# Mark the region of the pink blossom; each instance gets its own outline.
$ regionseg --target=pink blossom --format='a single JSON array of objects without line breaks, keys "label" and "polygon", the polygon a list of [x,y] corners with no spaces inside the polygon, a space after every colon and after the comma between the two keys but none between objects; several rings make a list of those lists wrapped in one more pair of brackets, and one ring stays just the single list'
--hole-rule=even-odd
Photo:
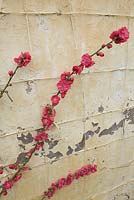
[{"label": "pink blossom", "polygon": [[6,196],[7,195],[7,191],[5,189],[2,193],[3,196]]},{"label": "pink blossom", "polygon": [[25,171],[31,170],[31,168],[27,166],[25,166],[25,168],[24,166],[22,170]]},{"label": "pink blossom", "polygon": [[92,173],[95,173],[97,170],[97,166],[92,164],[90,164],[85,166],[84,166],[76,171],[74,174],[70,173],[68,174],[66,178],[64,178],[64,177],[60,179],[56,182],[51,184],[51,188],[50,186],[47,191],[44,192],[44,196],[46,196],[50,199],[56,192],[56,191],[61,189],[64,187],[62,186],[67,186],[71,184],[75,178],[76,180],[79,179],[81,177],[89,175]]},{"label": "pink blossom", "polygon": [[127,41],[129,38],[129,33],[127,28],[125,27],[123,27],[117,30],[118,31],[114,31],[110,34],[110,38],[117,44],[123,43]]},{"label": "pink blossom", "polygon": [[43,115],[41,119],[43,126],[47,127],[46,128],[46,130],[49,130],[52,125],[54,121],[54,118],[56,114],[55,108],[54,110],[51,105],[47,105],[43,110],[42,114],[43,112]]},{"label": "pink blossom", "polygon": [[66,183],[65,181],[66,185],[69,185],[73,182],[74,178],[72,173],[69,173],[66,179]]},{"label": "pink blossom", "polygon": [[11,180],[6,180],[3,185],[3,186],[5,189],[9,189],[12,188],[13,184]]},{"label": "pink blossom", "polygon": [[50,116],[55,117],[56,113],[56,110],[51,107],[51,105],[48,105],[43,108],[43,113],[42,111],[43,116]]},{"label": "pink blossom", "polygon": [[27,65],[31,60],[31,54],[30,56],[29,52],[23,52],[25,53],[21,53],[18,58],[14,58],[14,62],[18,64],[19,67],[23,67],[27,66]]},{"label": "pink blossom", "polygon": [[92,57],[87,53],[83,55],[81,61],[81,65],[86,66],[84,67],[88,68],[94,65],[95,63],[92,59]]},{"label": "pink blossom", "polygon": [[108,50],[109,49],[112,48],[112,44],[110,43],[108,44],[107,45]]},{"label": "pink blossom", "polygon": [[49,130],[51,127],[54,121],[54,117],[51,117],[43,116],[41,119],[43,126],[47,127],[46,128],[46,130]]},{"label": "pink blossom", "polygon": [[3,167],[0,167],[0,174],[3,174]]},{"label": "pink blossom", "polygon": [[9,70],[8,73],[9,76],[13,76],[14,73],[13,70]]},{"label": "pink blossom", "polygon": [[78,65],[80,66],[73,66],[72,70],[74,74],[76,74],[80,75],[83,70],[84,66],[82,65]]},{"label": "pink blossom", "polygon": [[44,142],[47,138],[48,140],[48,134],[44,132],[41,132],[35,136],[34,139],[36,141],[41,141]]},{"label": "pink blossom", "polygon": [[57,188],[60,189],[64,186],[66,179],[64,178],[62,178],[58,180],[57,184]]},{"label": "pink blossom", "polygon": [[61,94],[62,93],[67,92],[71,87],[71,86],[67,81],[61,80],[57,83],[57,87]]},{"label": "pink blossom", "polygon": [[12,169],[17,170],[18,168],[19,167],[15,164],[10,164],[8,165],[9,169]]},{"label": "pink blossom", "polygon": [[21,179],[22,175],[21,172],[19,175],[18,173],[14,179],[14,182],[16,182]]},{"label": "pink blossom", "polygon": [[65,72],[61,74],[61,80],[66,82],[71,85],[73,83],[74,79],[75,78],[71,77],[71,73],[69,72]]},{"label": "pink blossom", "polygon": [[44,143],[44,142],[40,143],[37,144],[35,149],[38,150],[39,150],[43,147]]},{"label": "pink blossom", "polygon": [[101,51],[97,53],[97,56],[104,57],[104,53]]},{"label": "pink blossom", "polygon": [[67,92],[62,92],[61,94],[61,98],[64,98],[66,96]]},{"label": "pink blossom", "polygon": [[55,106],[59,103],[60,99],[61,98],[57,95],[53,95],[51,98],[52,105]]}]

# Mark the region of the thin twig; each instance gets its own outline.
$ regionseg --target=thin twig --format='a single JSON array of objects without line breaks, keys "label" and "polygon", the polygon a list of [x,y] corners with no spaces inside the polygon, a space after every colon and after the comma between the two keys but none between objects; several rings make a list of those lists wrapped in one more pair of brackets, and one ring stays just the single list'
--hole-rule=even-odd
[{"label": "thin twig", "polygon": [[5,91],[6,95],[7,95],[11,102],[13,102],[13,100],[10,96],[8,91]]},{"label": "thin twig", "polygon": [[[35,151],[38,144],[38,141],[33,149],[32,153],[31,151],[31,156],[28,158],[26,160],[19,168],[17,172],[9,179],[7,179],[13,181],[15,177],[19,174],[27,163],[28,163],[32,156]],[[5,191],[4,187],[3,186],[2,184],[2,189],[0,193],[0,198],[3,192],[4,191]]]},{"label": "thin twig", "polygon": [[100,47],[97,51],[90,55],[92,58],[94,55],[98,55],[96,54],[103,49],[108,45],[112,43],[114,41],[112,41],[108,42],[105,46]]},{"label": "thin twig", "polygon": [[[13,181],[16,176],[21,172],[23,168],[29,161],[32,157],[35,151],[38,144],[38,141],[35,145],[35,148],[34,146],[32,153],[31,151],[31,156],[28,158],[26,160],[18,170],[9,180]],[[7,87],[10,86],[10,82],[15,74],[17,70],[19,67],[20,66],[17,66],[14,72],[13,76],[10,77],[6,85],[2,91],[0,95],[0,99],[6,91]],[[107,46],[107,45],[112,43],[114,41],[112,41],[108,42],[105,46],[103,46],[100,48],[94,53],[89,56],[93,57],[95,55],[97,55],[97,53]],[[2,186],[2,189],[0,193],[0,198],[2,194],[4,192],[2,191],[6,191],[5,190],[2,184],[1,186],[0,186],[1,188]],[[69,77],[70,78],[74,73],[72,72]],[[41,200],[44,200],[45,199],[44,195]],[[57,94],[58,96],[60,93],[60,91],[58,91]]]},{"label": "thin twig", "polygon": [[[7,83],[4,88],[0,91],[0,98],[2,98],[4,93],[6,93],[6,89],[10,86],[10,83],[17,71],[19,67],[20,66],[17,66],[14,71],[13,75],[11,76],[10,77]],[[8,97],[9,97],[9,96],[8,95]],[[11,100],[11,99],[10,98],[10,100]]]}]

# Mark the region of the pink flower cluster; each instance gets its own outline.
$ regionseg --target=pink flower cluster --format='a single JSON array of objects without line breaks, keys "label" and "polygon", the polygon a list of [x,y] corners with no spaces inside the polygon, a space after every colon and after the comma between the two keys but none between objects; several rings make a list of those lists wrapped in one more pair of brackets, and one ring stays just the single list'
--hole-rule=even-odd
[{"label": "pink flower cluster", "polygon": [[84,68],[84,67],[88,68],[95,64],[95,63],[92,59],[92,58],[89,54],[85,54],[82,56],[81,63],[79,66],[73,66],[72,68],[72,72],[65,72],[60,75],[60,79],[57,84],[58,92],[57,94],[52,96],[51,99],[52,106],[48,104],[48,105],[44,107],[42,114],[42,120],[41,118],[42,123],[45,128],[45,130],[49,130],[51,127],[54,121],[54,119],[56,114],[56,110],[53,108],[57,105],[58,105],[62,97],[63,98],[64,98],[74,81],[74,77],[71,76],[74,74],[79,74],[79,76]]},{"label": "pink flower cluster", "polygon": [[20,173],[16,175],[13,180],[9,180],[11,179],[5,181],[3,184],[3,189],[2,193],[5,197],[6,196],[8,192],[6,191],[12,188],[14,183],[20,180],[22,176],[22,173]]},{"label": "pink flower cluster", "polygon": [[29,52],[23,52],[25,53],[22,52],[19,56],[18,58],[14,58],[14,62],[18,64],[19,67],[26,67],[29,63],[31,60],[31,54],[30,56]]},{"label": "pink flower cluster", "polygon": [[13,181],[11,180],[6,180],[3,185],[4,189],[6,190],[10,189],[13,185],[13,182],[16,182],[20,180],[22,176],[22,173],[19,174],[18,174],[14,177]]},{"label": "pink flower cluster", "polygon": [[36,142],[45,142],[46,140],[47,138],[48,140],[48,134],[44,132],[41,132],[35,136],[34,139]]},{"label": "pink flower cluster", "polygon": [[[81,59],[80,65],[72,67],[72,72],[65,72],[60,75],[60,79],[57,84],[58,91],[59,92],[51,97],[51,101],[52,105],[47,105],[43,110],[43,115],[41,120],[42,120],[43,125],[47,131],[48,130],[49,130],[53,124],[56,113],[55,109],[53,108],[57,105],[58,105],[62,97],[63,98],[64,98],[74,81],[74,77],[71,76],[74,74],[80,75],[84,68],[84,67],[87,68],[92,67],[95,63],[92,59],[92,55],[90,55],[87,53],[83,55]],[[111,42],[105,45],[104,43],[101,48],[101,49],[96,52],[96,55],[102,57],[104,56],[104,53],[100,50],[106,47],[109,49],[113,47],[112,46]],[[115,31],[119,33],[118,39],[119,41],[119,37],[121,41],[121,34],[123,39],[123,30],[125,33],[129,31],[126,28],[125,26],[117,31]],[[125,41],[125,36],[128,34],[125,34],[124,39]],[[114,40],[115,42],[115,37]],[[117,41],[117,38],[116,39]]]},{"label": "pink flower cluster", "polygon": [[84,68],[84,67],[87,68],[91,67],[96,63],[92,60],[92,56],[87,53],[83,55],[81,59],[81,64],[77,66],[73,66],[72,69],[73,74],[77,74],[80,75]]},{"label": "pink flower cluster", "polygon": [[110,36],[111,39],[117,44],[123,43],[127,41],[129,38],[129,33],[127,28],[125,27],[123,27],[117,30],[118,31],[113,31]]},{"label": "pink flower cluster", "polygon": [[[14,177],[12,178],[14,179],[10,179],[6,180],[5,181],[2,186],[2,194],[5,196],[9,193],[6,191],[12,188],[14,183],[19,181],[22,177],[22,173],[20,172]],[[11,170],[19,170],[19,166],[16,162],[15,164],[9,164],[7,168]],[[30,168],[26,166],[25,165],[22,169],[22,171],[26,171],[31,169]],[[3,170],[1,166],[0,168],[2,169],[1,173],[2,171],[1,175],[3,172]]]},{"label": "pink flower cluster", "polygon": [[[18,64],[16,65],[19,67],[26,67],[31,61],[31,56],[29,52],[23,52],[25,53],[21,53],[18,57],[19,58],[14,58],[14,62]],[[14,75],[14,71],[13,70],[9,70],[8,73],[9,76],[13,76]]]},{"label": "pink flower cluster", "polygon": [[54,118],[56,114],[56,110],[52,107],[54,106],[52,106],[48,104],[48,105],[44,107],[42,114],[43,115],[41,120],[43,125],[47,131],[48,130],[49,130],[52,125],[54,121]]},{"label": "pink flower cluster", "polygon": [[73,181],[85,176],[90,175],[93,173],[95,173],[97,170],[97,165],[92,164],[88,164],[90,165],[84,166],[76,171],[74,174],[70,173],[68,174],[66,178],[62,177],[64,178],[60,178],[57,182],[51,184],[51,188],[50,186],[47,191],[45,191],[43,196],[48,198],[49,199],[54,196],[54,195],[56,192],[56,191],[61,189],[65,186],[71,185]]},{"label": "pink flower cluster", "polygon": [[81,65],[86,66],[84,67],[88,68],[94,65],[95,63],[92,59],[92,57],[88,54],[84,54],[82,57],[81,61]]},{"label": "pink flower cluster", "polygon": [[35,149],[35,150],[39,150],[43,147],[44,143],[48,138],[48,134],[44,132],[42,132],[38,134],[34,137],[35,142],[37,142]]},{"label": "pink flower cluster", "polygon": [[89,175],[96,172],[97,170],[97,165],[93,165],[89,164],[90,165],[85,166],[80,169],[78,169],[75,173],[75,178],[78,179],[81,177],[88,175]]},{"label": "pink flower cluster", "polygon": [[[17,67],[16,67],[15,71],[11,70],[8,71],[8,74],[10,77],[5,87],[2,92],[4,93],[4,92],[9,85],[10,85],[10,81],[11,81],[13,76],[14,76],[16,72],[19,67],[27,66],[28,64],[31,60],[31,54],[30,56],[29,52],[23,52],[25,53],[21,53],[18,58],[14,58],[14,62],[17,63]],[[7,189],[8,189],[12,187],[13,183],[13,181],[16,182],[21,178],[22,174],[20,173],[18,173],[13,180],[14,181],[8,180],[6,180],[3,185],[3,195],[6,195],[7,193],[8,192],[4,190]],[[0,169],[0,174],[3,174],[3,170],[9,168],[11,170],[19,170],[19,164],[18,166],[17,162],[14,164],[10,164],[6,167],[1,166]],[[23,168],[22,169],[23,171]]]},{"label": "pink flower cluster", "polygon": [[73,83],[74,79],[75,78],[71,77],[71,73],[69,72],[65,72],[63,73],[62,73],[60,77],[60,81],[57,83],[57,87],[60,93],[62,99],[63,98],[64,98],[67,92],[71,87],[72,83]]}]

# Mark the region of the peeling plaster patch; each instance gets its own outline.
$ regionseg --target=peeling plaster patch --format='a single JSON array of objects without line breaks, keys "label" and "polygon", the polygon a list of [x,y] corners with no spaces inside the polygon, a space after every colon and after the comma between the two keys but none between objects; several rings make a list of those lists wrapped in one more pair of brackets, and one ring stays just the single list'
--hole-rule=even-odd
[{"label": "peeling plaster patch", "polygon": [[134,108],[130,108],[132,109],[125,110],[123,113],[125,116],[125,120],[130,122],[128,123],[130,124],[134,124]]},{"label": "peeling plaster patch", "polygon": [[54,140],[52,137],[51,139],[47,139],[46,142],[49,146],[49,149],[53,149],[59,142],[59,140]]},{"label": "peeling plaster patch", "polygon": [[66,155],[69,155],[73,153],[73,148],[70,146],[68,146],[68,152],[67,150]]},{"label": "peeling plaster patch", "polygon": [[104,111],[104,107],[101,105],[102,106],[98,107],[98,112],[102,113]]},{"label": "peeling plaster patch", "polygon": [[27,159],[26,157],[26,153],[22,152],[24,153],[20,153],[17,158],[17,160],[19,164],[23,164]]},{"label": "peeling plaster patch", "polygon": [[104,135],[113,135],[115,131],[117,131],[119,128],[123,127],[125,120],[124,119],[122,120],[117,124],[116,121],[110,128],[102,130],[99,135],[99,137],[100,137]]},{"label": "peeling plaster patch", "polygon": [[100,131],[101,127],[99,127],[94,131],[97,135]]},{"label": "peeling plaster patch", "polygon": [[38,21],[39,29],[42,29],[44,31],[48,31],[48,28],[44,19],[44,17],[43,19],[41,15],[38,16]]},{"label": "peeling plaster patch", "polygon": [[79,151],[84,149],[85,145],[85,135],[83,133],[83,137],[81,141],[77,144],[75,144],[76,148],[75,147],[75,152]]},{"label": "peeling plaster patch", "polygon": [[84,134],[85,140],[88,140],[90,136],[93,137],[94,133],[94,132],[90,130],[85,133]]},{"label": "peeling plaster patch", "polygon": [[[101,128],[99,125],[99,123],[92,122],[93,127],[96,127],[96,130],[89,130],[85,133],[83,135],[81,141],[75,144],[75,148],[73,148],[70,146],[68,146],[68,148],[66,152],[66,155],[69,155],[73,153],[74,152],[78,152],[84,149],[85,145],[85,141],[89,139],[95,135],[96,134],[98,134],[99,137],[107,135],[113,135],[118,129],[123,127],[126,120],[127,122],[128,120],[129,124],[134,124],[134,108],[132,108],[124,111],[123,113],[125,116],[122,120],[117,123],[118,122],[116,122],[106,129],[103,129],[100,133]],[[55,153],[51,151],[46,155],[44,149],[42,149],[42,153],[37,156],[46,156],[50,159],[54,159],[50,162],[52,163],[55,162],[62,157],[63,157],[63,155],[62,153],[58,151]],[[21,137],[17,136],[17,139],[22,141],[23,144],[27,144],[33,142],[33,138],[32,134],[28,133],[27,135],[21,134]],[[47,145],[48,143],[48,148],[49,150],[54,148],[54,147],[58,145],[59,141],[60,140],[54,140],[54,138],[50,138],[46,140]],[[21,153],[18,157],[19,162],[21,162],[23,163],[26,158],[25,157],[25,153]],[[44,130],[43,128],[39,129],[34,130],[38,133]],[[18,145],[22,148],[25,148],[25,145]],[[22,128],[21,129],[22,131]]]},{"label": "peeling plaster patch", "polygon": [[25,150],[25,145],[19,144],[20,149],[21,149]]},{"label": "peeling plaster patch", "polygon": [[[98,126],[96,130],[94,131],[90,130],[83,134],[82,140],[79,143],[75,144],[76,148],[75,147],[74,151],[77,152],[84,149],[85,145],[85,140],[88,140],[89,138],[94,136],[94,134],[98,134],[99,132],[99,137],[106,135],[113,135],[116,131],[124,126],[125,120],[129,121],[129,124],[134,124],[134,108],[127,110],[125,110],[123,114],[125,115],[125,118],[120,121],[117,124],[116,122],[109,127],[108,129],[103,129],[100,133],[101,127],[97,125],[99,125],[99,123],[96,123],[92,122],[93,127]],[[66,155],[70,155],[73,151],[73,149],[69,146],[68,147],[68,152],[67,150]],[[72,151],[71,153],[69,152]]]},{"label": "peeling plaster patch", "polygon": [[[113,135],[118,129],[123,127],[125,122],[125,120],[129,121],[129,125],[130,123],[134,123],[134,107],[133,109],[129,109],[125,111],[124,112],[125,117],[120,121],[117,124],[116,122],[109,127],[110,128],[104,129],[100,132],[101,128],[99,125],[99,123],[92,122],[93,127],[96,127],[96,130],[92,131],[93,130],[89,130],[85,133],[84,133],[80,142],[75,144],[75,148],[73,148],[70,146],[68,146],[68,148],[66,152],[66,155],[70,155],[71,154],[75,151],[76,152],[78,152],[84,149],[85,145],[85,141],[89,139],[94,136],[94,135],[99,133],[99,137],[107,135]],[[59,158],[63,156],[63,154],[62,153],[58,151],[59,152],[54,153],[51,151],[50,150],[47,156],[49,159],[55,158],[52,162],[52,163],[57,161]],[[45,141],[49,145],[49,149],[53,149],[57,144],[58,146],[59,140],[55,140],[52,138]],[[40,129],[41,132],[41,130],[43,130],[44,129]],[[36,130],[37,131],[39,131],[40,130]]]},{"label": "peeling plaster patch", "polygon": [[27,94],[30,94],[32,90],[32,88],[30,82],[28,81],[29,82],[25,82],[27,83],[27,87],[26,90]]},{"label": "peeling plaster patch", "polygon": [[25,135],[22,133],[20,137],[17,135],[17,139],[19,140],[24,144],[28,144],[33,142],[33,137],[31,133],[29,133],[26,135]]},{"label": "peeling plaster patch", "polygon": [[99,123],[96,123],[92,122],[93,127],[98,126]]},{"label": "peeling plaster patch", "polygon": [[79,151],[84,149],[85,145],[85,140],[88,140],[90,136],[93,137],[94,133],[94,132],[90,130],[85,133],[83,135],[82,139],[79,143],[75,144],[76,148],[75,147],[75,152]]},{"label": "peeling plaster patch", "polygon": [[113,200],[129,200],[130,198],[130,196],[126,193],[121,193],[123,194],[116,195]]},{"label": "peeling plaster patch", "polygon": [[26,128],[18,127],[16,128],[20,131],[24,131],[25,129]]},{"label": "peeling plaster patch", "polygon": [[129,103],[127,103],[126,105],[128,108],[129,104]]},{"label": "peeling plaster patch", "polygon": [[35,156],[46,157],[46,155],[43,147],[42,150],[39,152],[35,152],[34,154]]},{"label": "peeling plaster patch", "polygon": [[61,158],[63,155],[62,153],[58,151],[54,153],[51,151],[49,151],[49,154],[45,155],[50,159],[51,159],[55,158],[56,160]]}]

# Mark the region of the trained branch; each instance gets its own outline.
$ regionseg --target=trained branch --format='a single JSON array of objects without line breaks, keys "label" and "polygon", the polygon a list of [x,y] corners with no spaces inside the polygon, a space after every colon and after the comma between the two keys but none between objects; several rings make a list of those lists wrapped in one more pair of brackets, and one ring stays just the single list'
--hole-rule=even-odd
[{"label": "trained branch", "polygon": [[8,73],[9,77],[10,76],[5,86],[1,91],[0,89],[0,98],[2,98],[4,94],[5,93],[6,93],[8,97],[11,101],[12,103],[13,101],[13,100],[10,96],[7,90],[8,87],[11,86],[11,81],[15,75],[18,69],[24,67],[28,66],[27,65],[31,60],[31,54],[30,56],[29,52],[24,52],[24,53],[22,52],[19,56],[18,58],[14,58],[14,62],[18,65],[17,66],[13,72],[13,70],[9,70]]},{"label": "trained branch", "polygon": [[[61,98],[64,98],[71,86],[74,80],[73,76],[71,75],[76,74],[80,75],[84,68],[88,68],[94,65],[96,63],[91,59],[95,55],[102,57],[104,56],[104,53],[100,51],[106,47],[109,49],[112,48],[112,42],[116,42],[114,43],[119,44],[125,42],[126,42],[129,37],[129,33],[126,27],[123,27],[117,31],[114,31],[109,37],[113,40],[105,44],[104,44],[94,53],[90,55],[89,54],[85,54],[83,55],[81,60],[81,64],[77,66],[73,66],[71,74],[70,72],[66,72],[62,73],[60,77],[60,81],[57,84],[58,91],[57,94],[52,96],[51,99],[51,104],[47,104],[43,109],[42,116],[41,120],[44,128],[44,131],[41,132],[34,137],[35,142],[35,146],[26,153],[26,159],[21,166],[18,167],[17,172],[0,186],[2,189],[0,193],[0,197],[2,194],[6,195],[8,189],[12,188],[14,182],[18,181],[19,180],[21,176],[19,176],[22,171],[24,167],[29,161],[32,157],[35,151],[39,150],[43,147],[44,143],[48,137],[48,134],[44,132],[48,130],[52,127],[56,113],[55,106],[59,104]],[[24,59],[25,57],[21,55],[15,62],[20,64],[20,58],[21,58],[23,62],[21,66],[25,66],[25,61],[27,65],[27,63],[30,62],[28,59]],[[10,78],[7,84],[4,89],[4,91],[2,94],[6,91],[6,89],[9,85],[11,78]],[[17,163],[18,162],[14,163],[17,164]]]},{"label": "trained branch", "polygon": [[[25,165],[29,162],[32,157],[34,153],[37,149],[36,149],[39,144],[39,142],[38,140],[35,144],[35,146],[32,150],[31,152],[31,150],[27,153],[30,153],[30,156],[27,158],[26,159],[24,163],[19,166],[19,167],[15,174],[10,178],[8,180],[13,182],[15,177],[22,171]],[[6,92],[7,87],[9,86],[11,81],[13,77],[17,71],[19,67],[20,66],[17,66],[14,72],[14,75],[10,77],[8,82],[3,90],[3,91],[2,95],[5,91]],[[112,43],[112,41],[111,41],[109,42],[105,45],[103,45],[96,51],[91,55],[92,57],[96,55],[97,55],[98,51],[99,52],[106,47],[108,47],[106,46]],[[3,193],[4,191],[5,193],[5,188],[3,186],[3,184],[1,187],[2,189],[0,193],[0,198]],[[74,72],[73,72],[68,76],[68,80],[70,80],[72,76],[73,74],[74,76]],[[61,94],[61,91],[58,91],[56,95],[57,95],[57,96]],[[51,105],[51,109],[53,110],[54,109],[54,105]],[[47,126],[44,126],[44,131],[47,130]],[[45,142],[41,143],[41,146],[45,145],[44,144],[44,143]],[[44,197],[43,198],[44,200]]]},{"label": "trained branch", "polygon": [[15,75],[17,71],[19,68],[19,66],[17,66],[14,71],[12,75],[10,75],[9,79],[5,86],[0,92],[0,98],[2,98],[4,93],[6,93],[11,101],[14,101],[10,98],[12,97],[9,97],[9,95],[7,91],[6,90],[10,85],[11,81]]}]

